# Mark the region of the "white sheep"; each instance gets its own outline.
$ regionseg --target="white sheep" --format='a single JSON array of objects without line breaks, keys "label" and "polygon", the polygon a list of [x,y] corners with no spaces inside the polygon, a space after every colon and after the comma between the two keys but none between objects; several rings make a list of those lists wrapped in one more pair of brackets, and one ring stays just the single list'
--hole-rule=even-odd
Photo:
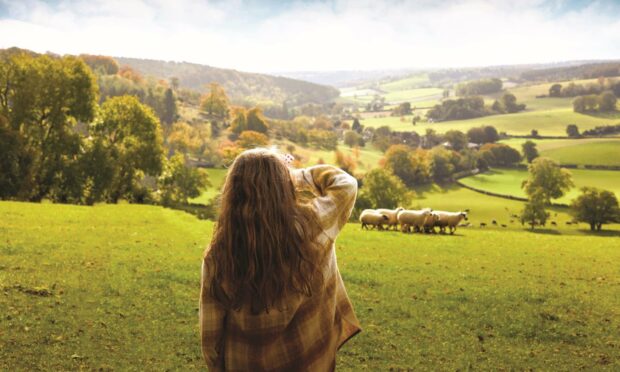
[{"label": "white sheep", "polygon": [[426,233],[436,233],[435,228],[436,227],[439,220],[439,215],[434,211],[432,211],[426,218],[423,225],[424,231]]},{"label": "white sheep", "polygon": [[455,232],[458,225],[463,219],[466,221],[468,220],[467,213],[462,211],[457,212],[435,211],[439,218],[437,222],[437,226],[439,226],[442,233],[445,233],[446,226],[448,227],[451,235]]},{"label": "white sheep", "polygon": [[397,216],[400,211],[404,210],[404,208],[400,207],[397,208],[393,210],[389,209],[377,209],[376,212],[380,213],[386,216],[387,216],[388,220],[387,224],[388,226],[388,230],[391,226],[394,230],[398,228],[398,221]]},{"label": "white sheep", "polygon": [[377,211],[370,209],[366,209],[360,214],[359,221],[360,219],[362,229],[368,230],[369,224],[373,228],[377,227],[379,230],[383,230],[383,224],[388,222],[388,217],[383,214],[377,212]]},{"label": "white sheep", "polygon": [[432,210],[428,208],[420,210],[403,210],[397,213],[397,221],[401,224],[401,232],[409,232],[412,226],[416,232],[421,231],[422,228],[427,217],[431,214]]}]

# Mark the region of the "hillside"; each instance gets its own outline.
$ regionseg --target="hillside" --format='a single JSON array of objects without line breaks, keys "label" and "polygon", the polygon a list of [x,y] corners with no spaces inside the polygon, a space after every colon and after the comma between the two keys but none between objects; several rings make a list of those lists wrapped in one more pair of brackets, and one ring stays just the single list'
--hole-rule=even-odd
[{"label": "hillside", "polygon": [[284,77],[238,71],[185,62],[177,62],[143,59],[114,57],[122,65],[127,65],[145,75],[168,79],[172,77],[178,78],[181,87],[204,92],[209,83],[216,82],[223,86],[232,100],[238,103],[244,102],[281,105],[284,101],[289,106],[295,106],[310,103],[325,103],[339,96],[338,90],[332,87]]}]

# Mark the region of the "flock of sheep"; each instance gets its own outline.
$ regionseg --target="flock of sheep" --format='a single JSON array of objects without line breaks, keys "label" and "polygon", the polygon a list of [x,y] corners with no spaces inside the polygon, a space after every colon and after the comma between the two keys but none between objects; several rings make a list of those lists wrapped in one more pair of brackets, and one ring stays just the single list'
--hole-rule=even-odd
[{"label": "flock of sheep", "polygon": [[362,229],[376,228],[383,231],[386,224],[388,230],[391,228],[396,230],[400,224],[400,230],[405,233],[413,231],[417,232],[436,233],[435,227],[439,227],[441,233],[445,233],[447,227],[451,235],[455,232],[457,227],[462,220],[468,221],[467,212],[457,212],[435,211],[429,208],[418,210],[408,210],[401,207],[395,209],[365,209],[360,215],[360,220]]}]

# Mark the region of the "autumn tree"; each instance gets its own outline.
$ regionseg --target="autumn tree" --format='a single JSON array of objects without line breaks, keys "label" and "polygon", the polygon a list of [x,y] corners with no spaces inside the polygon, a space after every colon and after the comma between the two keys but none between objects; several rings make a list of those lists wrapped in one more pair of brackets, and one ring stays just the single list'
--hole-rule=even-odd
[{"label": "autumn tree", "polygon": [[203,97],[200,107],[202,111],[206,113],[209,118],[220,120],[226,120],[229,115],[229,100],[223,88],[218,84],[216,82],[209,84],[209,93]]},{"label": "autumn tree", "polygon": [[269,138],[262,133],[250,130],[241,132],[237,140],[237,144],[241,147],[245,149],[249,149],[257,147],[266,146],[269,144]]},{"label": "autumn tree", "polygon": [[381,169],[373,169],[367,173],[363,179],[363,184],[361,188],[359,196],[360,202],[368,204],[370,208],[395,208],[409,203],[412,197],[412,192],[408,190],[399,178],[392,174],[389,170]]}]

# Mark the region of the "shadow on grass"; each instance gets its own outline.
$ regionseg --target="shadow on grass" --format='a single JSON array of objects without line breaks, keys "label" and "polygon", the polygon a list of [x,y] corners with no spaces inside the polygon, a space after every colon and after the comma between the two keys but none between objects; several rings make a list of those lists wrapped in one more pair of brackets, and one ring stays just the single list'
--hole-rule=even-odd
[{"label": "shadow on grass", "polygon": [[561,234],[558,230],[550,229],[544,228],[546,229],[533,229],[533,230],[528,228],[528,229],[523,230],[525,231],[538,234],[553,235],[561,235]]},{"label": "shadow on grass", "polygon": [[620,230],[609,230],[593,231],[589,229],[580,229],[576,230],[586,235],[594,236],[609,237],[620,237]]},{"label": "shadow on grass", "polygon": [[603,112],[590,111],[582,113],[584,115],[600,118],[607,119],[619,119],[620,117],[620,111],[616,110],[613,111]]}]

